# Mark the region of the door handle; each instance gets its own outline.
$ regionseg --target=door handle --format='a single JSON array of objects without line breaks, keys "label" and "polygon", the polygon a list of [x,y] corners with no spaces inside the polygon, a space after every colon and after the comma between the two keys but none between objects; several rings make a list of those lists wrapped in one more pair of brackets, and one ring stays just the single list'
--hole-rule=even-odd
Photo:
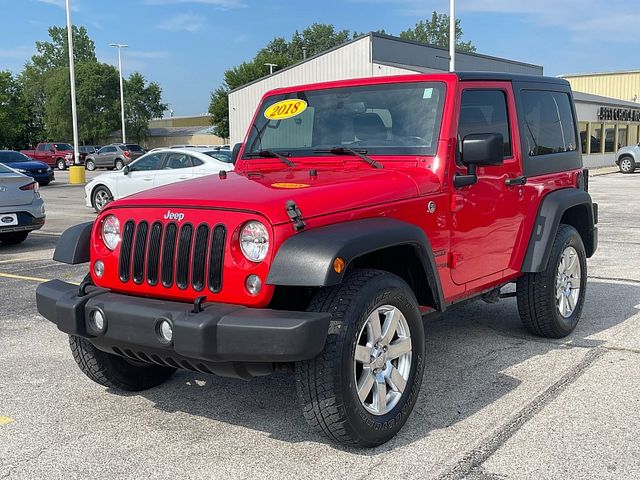
[{"label": "door handle", "polygon": [[180,178],[178,179],[186,179],[191,177],[187,175],[182,175],[178,177]]},{"label": "door handle", "polygon": [[507,186],[524,185],[527,183],[527,179],[524,175],[519,177],[511,178],[506,179],[505,183]]},{"label": "door handle", "polygon": [[148,181],[152,181],[153,179],[153,177],[143,177],[143,180]]}]

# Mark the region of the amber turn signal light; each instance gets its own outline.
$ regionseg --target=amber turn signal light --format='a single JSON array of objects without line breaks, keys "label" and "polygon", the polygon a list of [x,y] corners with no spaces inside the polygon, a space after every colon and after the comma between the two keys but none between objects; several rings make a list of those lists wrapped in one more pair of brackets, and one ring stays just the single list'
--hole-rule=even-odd
[{"label": "amber turn signal light", "polygon": [[340,257],[336,257],[333,263],[333,267],[335,272],[339,274],[343,272],[345,268],[346,264],[345,260],[344,259]]}]

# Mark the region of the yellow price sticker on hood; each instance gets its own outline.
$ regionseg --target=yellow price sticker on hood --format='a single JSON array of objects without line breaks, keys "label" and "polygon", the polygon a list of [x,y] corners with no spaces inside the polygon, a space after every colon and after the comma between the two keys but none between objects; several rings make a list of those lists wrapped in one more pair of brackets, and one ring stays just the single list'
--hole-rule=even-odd
[{"label": "yellow price sticker on hood", "polygon": [[301,114],[307,107],[307,102],[300,99],[289,99],[287,100],[279,101],[266,109],[264,115],[268,120],[280,120],[290,118]]},{"label": "yellow price sticker on hood", "polygon": [[289,183],[282,182],[278,183],[274,183],[270,185],[275,188],[292,189],[305,188],[310,186],[309,184],[299,183]]}]

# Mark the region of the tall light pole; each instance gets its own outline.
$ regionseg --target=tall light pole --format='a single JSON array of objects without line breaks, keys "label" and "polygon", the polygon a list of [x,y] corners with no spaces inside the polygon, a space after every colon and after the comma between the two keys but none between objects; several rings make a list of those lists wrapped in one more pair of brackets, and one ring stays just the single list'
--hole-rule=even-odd
[{"label": "tall light pole", "polygon": [[120,94],[121,111],[122,135],[122,143],[126,143],[125,120],[124,96],[123,83],[122,65],[121,56],[121,49],[129,46],[125,44],[111,43],[110,46],[118,48],[118,64],[119,72]]},{"label": "tall light pole", "polygon": [[278,66],[277,64],[271,63],[265,63],[264,65],[269,67],[270,71],[270,76],[273,72],[274,68]]},{"label": "tall light pole", "polygon": [[78,135],[77,120],[76,100],[75,81],[74,56],[73,46],[72,27],[70,12],[70,0],[66,0],[66,15],[67,27],[68,47],[70,78],[71,95],[72,117],[73,138],[74,144],[74,164],[79,164],[79,159]]},{"label": "tall light pole", "polygon": [[449,47],[449,52],[450,58],[449,69],[450,73],[455,71],[455,46],[456,38],[455,34],[456,30],[455,25],[456,25],[455,18],[455,0],[450,0],[450,10]]}]

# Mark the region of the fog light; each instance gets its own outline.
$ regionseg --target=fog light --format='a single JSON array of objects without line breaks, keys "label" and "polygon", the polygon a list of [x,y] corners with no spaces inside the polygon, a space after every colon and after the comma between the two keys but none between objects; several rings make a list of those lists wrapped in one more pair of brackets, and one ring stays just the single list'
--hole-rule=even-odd
[{"label": "fog light", "polygon": [[94,264],[94,271],[95,275],[99,278],[102,278],[104,274],[104,264],[101,260],[97,260]]},{"label": "fog light", "polygon": [[158,322],[157,327],[157,334],[159,338],[162,343],[168,344],[172,343],[173,338],[173,334],[172,325],[170,321],[166,319],[163,319]]},{"label": "fog light", "polygon": [[96,309],[91,312],[90,317],[90,324],[91,328],[95,330],[98,333],[103,333],[106,329],[106,320],[104,315],[102,311]]},{"label": "fog light", "polygon": [[254,274],[250,274],[246,279],[245,283],[245,287],[247,291],[250,295],[256,295],[260,293],[262,287],[262,283],[259,277]]}]

